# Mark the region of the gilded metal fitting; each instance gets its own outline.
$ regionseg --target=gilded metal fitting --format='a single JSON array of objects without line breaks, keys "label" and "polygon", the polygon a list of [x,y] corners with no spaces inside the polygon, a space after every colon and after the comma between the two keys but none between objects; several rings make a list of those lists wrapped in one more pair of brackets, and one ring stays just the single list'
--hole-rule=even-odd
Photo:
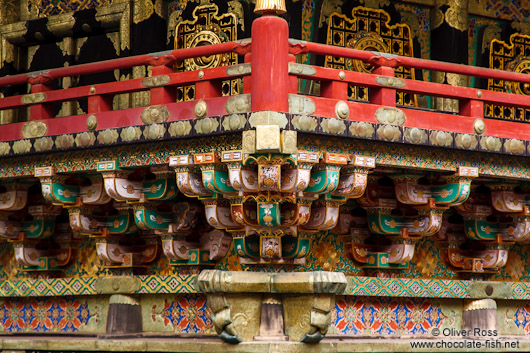
[{"label": "gilded metal fitting", "polygon": [[256,4],[254,12],[258,14],[279,15],[283,14],[287,12],[285,2],[285,0],[256,0]]},{"label": "gilded metal fitting", "polygon": [[474,122],[473,127],[476,134],[481,135],[485,132],[485,122],[481,119],[476,119]]},{"label": "gilded metal fitting", "polygon": [[207,113],[207,103],[203,100],[199,100],[195,105],[194,110],[196,117],[199,118],[205,117]]}]

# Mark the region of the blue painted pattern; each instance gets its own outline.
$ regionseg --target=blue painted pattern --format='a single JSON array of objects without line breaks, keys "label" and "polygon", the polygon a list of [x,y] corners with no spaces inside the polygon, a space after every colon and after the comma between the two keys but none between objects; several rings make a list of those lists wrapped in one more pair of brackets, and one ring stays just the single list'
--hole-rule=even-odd
[{"label": "blue painted pattern", "polygon": [[163,319],[164,325],[172,325],[176,333],[209,333],[213,332],[213,323],[211,319],[211,313],[206,303],[206,299],[204,296],[190,295],[177,296],[173,301],[169,302],[165,300],[161,315],[156,312],[156,304],[152,309],[152,318],[155,322],[157,316],[161,316]]},{"label": "blue painted pattern", "polygon": [[447,317],[442,312],[440,306],[431,304],[429,301],[420,299],[397,300],[392,298],[360,298],[344,297],[338,298],[332,316],[332,324],[341,334],[350,335],[401,335],[405,334],[420,335],[429,334],[432,328],[439,328]]},{"label": "blue painted pattern", "polygon": [[74,298],[49,298],[45,299],[34,299],[26,301],[19,299],[11,299],[0,304],[0,323],[2,331],[15,332],[77,332],[82,325],[86,325],[90,319],[91,315],[87,304],[81,304],[79,300]]}]

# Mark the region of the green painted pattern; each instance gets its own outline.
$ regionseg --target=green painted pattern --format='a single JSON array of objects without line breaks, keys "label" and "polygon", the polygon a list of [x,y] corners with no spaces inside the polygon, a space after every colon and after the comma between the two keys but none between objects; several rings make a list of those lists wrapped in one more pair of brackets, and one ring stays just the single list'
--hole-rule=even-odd
[{"label": "green painted pattern", "polygon": [[135,225],[132,221],[132,218],[130,212],[125,213],[127,214],[120,214],[116,216],[112,217],[108,217],[106,223],[109,225],[105,226],[108,228],[110,234],[129,234],[133,233],[137,230]]},{"label": "green painted pattern", "polygon": [[202,170],[202,177],[205,188],[215,193],[228,193],[237,194],[237,191],[230,186],[229,183],[228,172],[224,171],[208,170]]},{"label": "green painted pattern", "polygon": [[60,183],[52,182],[51,185],[51,192],[46,199],[50,202],[55,203],[68,203],[72,204],[76,202],[76,200],[79,195],[79,188],[65,185]]},{"label": "green painted pattern", "polygon": [[167,230],[172,220],[170,213],[162,213],[150,208],[145,205],[139,205],[135,207],[135,221],[140,229],[151,230]]},{"label": "green painted pattern", "polygon": [[144,182],[145,195],[148,200],[169,200],[175,198],[178,191],[175,178],[162,178],[152,181]]},{"label": "green painted pattern", "polygon": [[340,167],[330,165],[326,165],[323,170],[319,170],[312,173],[309,185],[303,192],[310,193],[326,193],[333,192],[337,188],[339,180],[339,175]]},{"label": "green painted pattern", "polygon": [[36,220],[25,222],[23,222],[25,233],[26,238],[36,239],[45,238],[52,236],[54,232],[55,224],[55,220],[43,219],[41,220]]}]

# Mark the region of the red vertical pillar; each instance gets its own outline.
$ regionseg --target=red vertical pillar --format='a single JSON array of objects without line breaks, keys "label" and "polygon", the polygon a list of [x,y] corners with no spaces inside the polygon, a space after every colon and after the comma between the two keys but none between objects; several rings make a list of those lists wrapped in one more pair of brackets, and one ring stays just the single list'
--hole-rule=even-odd
[{"label": "red vertical pillar", "polygon": [[[370,103],[375,104],[382,105],[392,107],[396,107],[396,89],[385,87],[379,88],[372,88],[370,91]],[[383,67],[375,67],[371,74],[391,77],[394,77],[394,70],[390,67]]]},{"label": "red vertical pillar", "polygon": [[113,109],[113,95],[99,95],[95,86],[90,87],[90,94],[87,99],[88,105],[88,114],[110,111],[114,110]]},{"label": "red vertical pillar", "polygon": [[[150,105],[156,105],[168,103],[172,103],[176,101],[176,87],[155,87],[150,90]],[[158,66],[153,66],[152,72],[152,76],[164,75],[169,74],[174,72],[174,69],[165,65],[160,65]]]},{"label": "red vertical pillar", "polygon": [[[29,120],[31,121],[38,120],[54,118],[55,114],[55,108],[53,103],[40,103],[42,104],[37,104],[30,106],[30,116]],[[46,84],[38,83],[36,84],[32,84],[31,89],[31,94],[42,93],[44,94],[52,89]]]},{"label": "red vertical pillar", "polygon": [[289,81],[288,66],[289,59],[288,55],[289,45],[288,41],[289,33],[288,24],[283,18],[265,15],[255,20],[252,26],[252,54],[251,58],[252,66],[251,92],[252,94],[251,105],[252,111],[263,111],[267,110],[283,112],[289,112],[288,94],[290,85]]}]

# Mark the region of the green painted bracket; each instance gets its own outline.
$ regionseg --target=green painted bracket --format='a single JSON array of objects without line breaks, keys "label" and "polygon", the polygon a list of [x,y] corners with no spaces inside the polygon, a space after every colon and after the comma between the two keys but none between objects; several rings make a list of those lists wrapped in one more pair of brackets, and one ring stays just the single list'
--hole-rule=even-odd
[{"label": "green painted bracket", "polygon": [[151,181],[144,182],[144,190],[145,196],[147,200],[170,200],[174,198],[177,194],[177,190],[176,178],[168,176]]},{"label": "green painted bracket", "polygon": [[25,233],[25,237],[31,239],[42,239],[51,237],[53,235],[55,226],[55,217],[52,219],[39,219],[31,221],[23,222],[23,228]]},{"label": "green painted bracket", "polygon": [[63,184],[57,181],[64,178],[50,177],[52,178],[41,180],[41,187],[42,193],[45,199],[49,202],[53,204],[58,204],[62,205],[67,204],[75,204],[78,196],[80,195],[80,191],[79,187],[70,186]]},{"label": "green painted bracket", "polygon": [[415,236],[429,236],[434,234],[439,231],[442,222],[441,218],[445,208],[440,208],[436,207],[430,208],[421,206],[423,207],[419,211],[419,215],[414,217],[409,217],[395,216],[391,215],[391,208],[389,207],[371,209],[368,213],[368,225],[371,232],[374,233],[384,235],[398,235],[402,234],[402,229],[406,229],[407,234]]},{"label": "green painted bracket", "polygon": [[121,213],[117,216],[109,217],[106,220],[108,230],[110,234],[131,234],[137,231],[136,224],[132,221],[131,212],[127,211],[126,213]]},{"label": "green painted bracket", "polygon": [[431,186],[432,196],[436,204],[443,205],[454,206],[460,204],[464,202],[468,199],[471,189],[471,179],[465,178],[460,178],[453,182],[449,182],[448,184],[441,186]]},{"label": "green painted bracket", "polygon": [[410,265],[407,263],[402,264],[396,263],[389,263],[389,254],[381,252],[369,252],[366,257],[367,261],[363,266],[364,268],[371,269],[407,269]]},{"label": "green painted bracket", "polygon": [[216,260],[209,260],[210,251],[205,249],[189,249],[189,259],[185,260],[170,260],[170,264],[176,266],[216,266]]},{"label": "green painted bracket", "polygon": [[403,228],[399,225],[404,223],[404,218],[399,216],[393,216],[389,214],[380,212],[374,213],[369,212],[368,217],[368,225],[371,232],[373,233],[385,235],[397,235],[401,234],[401,228]]},{"label": "green painted bracket", "polygon": [[203,169],[202,172],[202,178],[203,184],[205,188],[213,193],[230,194],[237,195],[238,191],[233,188],[229,185],[229,177],[227,171],[222,171],[211,169]]},{"label": "green painted bracket", "polygon": [[145,204],[139,204],[134,206],[134,219],[136,224],[140,229],[147,230],[167,230],[172,220],[170,213],[165,213],[159,212]]},{"label": "green painted bracket", "polygon": [[309,238],[286,236],[282,237],[282,258],[302,258],[306,256],[309,252],[311,248],[311,239]]},{"label": "green painted bracket", "polygon": [[256,237],[234,237],[234,248],[238,256],[248,258],[260,258],[260,248],[259,239]]},{"label": "green painted bracket", "polygon": [[495,222],[489,222],[485,220],[485,217],[479,217],[481,218],[474,219],[464,220],[464,227],[465,233],[467,237],[473,240],[478,240],[495,241],[496,237],[500,232],[499,228],[499,224]]},{"label": "green painted bracket", "polygon": [[257,202],[258,214],[258,224],[261,226],[276,227],[281,224],[279,204],[276,202]]},{"label": "green painted bracket", "polygon": [[58,265],[59,263],[58,259],[55,257],[41,257],[43,258],[39,258],[39,265],[37,266],[22,266],[23,270],[26,271],[56,271],[64,269]]},{"label": "green painted bracket", "polygon": [[326,165],[323,169],[312,172],[311,175],[308,187],[304,191],[304,193],[314,193],[318,194],[325,193],[330,193],[334,191],[337,187],[339,183],[339,176],[340,166],[332,165]]}]

